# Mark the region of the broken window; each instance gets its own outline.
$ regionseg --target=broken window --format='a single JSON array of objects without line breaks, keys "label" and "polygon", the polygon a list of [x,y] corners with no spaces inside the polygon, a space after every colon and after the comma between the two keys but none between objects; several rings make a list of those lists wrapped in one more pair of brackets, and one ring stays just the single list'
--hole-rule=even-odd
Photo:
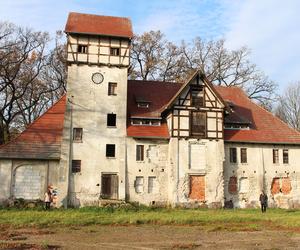
[{"label": "broken window", "polygon": [[290,193],[292,188],[291,186],[291,182],[289,177],[276,177],[272,179],[271,190],[272,195],[274,195],[280,193],[285,194],[285,195]]},{"label": "broken window", "polygon": [[241,178],[240,179],[239,188],[239,192],[242,193],[248,193],[249,189],[249,181],[247,177],[243,177]]},{"label": "broken window", "polygon": [[279,150],[277,149],[273,149],[273,162],[274,164],[278,164],[279,162]]},{"label": "broken window", "polygon": [[82,137],[83,129],[81,128],[73,128],[73,141],[76,142],[82,142]]},{"label": "broken window", "polygon": [[136,193],[142,193],[144,190],[144,177],[140,176],[137,176],[135,182],[135,189]]},{"label": "broken window", "polygon": [[87,49],[88,48],[87,45],[83,45],[79,44],[77,50],[78,53],[88,54],[86,53],[88,52]]},{"label": "broken window", "polygon": [[116,125],[116,114],[107,114],[107,126],[110,127],[115,127]]},{"label": "broken window", "polygon": [[237,177],[233,176],[231,177],[230,177],[228,185],[228,192],[231,194],[236,194],[237,192]]},{"label": "broken window", "polygon": [[230,148],[230,162],[233,163],[237,163],[237,149],[235,148]]},{"label": "broken window", "polygon": [[191,120],[191,134],[195,136],[205,137],[206,133],[206,113],[204,112],[192,112],[191,115],[192,115]]},{"label": "broken window", "polygon": [[191,106],[199,108],[199,107],[203,107],[204,105],[204,93],[203,89],[193,89],[191,92]]},{"label": "broken window", "polygon": [[120,49],[118,48],[110,48],[110,55],[115,56],[119,56],[120,54]]},{"label": "broken window", "polygon": [[288,149],[284,149],[283,152],[283,162],[284,164],[288,164],[289,162],[289,156]]},{"label": "broken window", "polygon": [[115,157],[115,144],[106,144],[106,157]]},{"label": "broken window", "polygon": [[81,172],[81,160],[72,160],[72,173],[76,173]]},{"label": "broken window", "polygon": [[151,176],[149,177],[148,178],[148,193],[156,193],[156,177]]},{"label": "broken window", "polygon": [[144,145],[136,145],[136,161],[144,161]]},{"label": "broken window", "polygon": [[247,163],[247,148],[241,148],[241,163]]},{"label": "broken window", "polygon": [[116,91],[117,87],[117,83],[109,82],[108,85],[108,95],[117,95]]}]

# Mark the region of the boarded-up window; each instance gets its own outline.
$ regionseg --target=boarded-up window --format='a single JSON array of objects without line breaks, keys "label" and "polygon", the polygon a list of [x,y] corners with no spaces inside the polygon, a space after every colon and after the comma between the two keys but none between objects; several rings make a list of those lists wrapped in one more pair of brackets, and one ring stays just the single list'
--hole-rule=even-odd
[{"label": "boarded-up window", "polygon": [[144,161],[144,145],[136,145],[136,161]]},{"label": "boarded-up window", "polygon": [[206,167],[206,150],[205,145],[197,144],[190,144],[190,168],[199,170],[207,168]]},{"label": "boarded-up window", "polygon": [[231,194],[236,194],[237,192],[237,177],[233,176],[231,177],[230,177],[228,185],[228,192]]},{"label": "boarded-up window", "polygon": [[102,174],[101,183],[101,196],[102,198],[113,199],[118,199],[118,176],[115,174]]},{"label": "boarded-up window", "polygon": [[117,95],[116,91],[117,89],[117,83],[109,82],[108,85],[108,95]]},{"label": "boarded-up window", "polygon": [[239,188],[239,192],[242,193],[248,193],[249,191],[249,181],[247,177],[243,177],[241,178],[240,179]]},{"label": "boarded-up window", "polygon": [[277,149],[273,149],[273,163],[275,164],[279,163],[279,150]]},{"label": "boarded-up window", "polygon": [[157,183],[156,182],[156,177],[151,176],[149,177],[148,178],[148,193],[156,193],[157,188],[156,190]]},{"label": "boarded-up window", "polygon": [[288,177],[280,177],[282,178],[277,177],[272,179],[271,191],[272,195],[274,195],[280,193],[285,194],[285,195],[290,193],[292,189],[291,184],[290,178]]},{"label": "boarded-up window", "polygon": [[72,173],[76,173],[81,172],[81,160],[72,160]]},{"label": "boarded-up window", "polygon": [[247,148],[241,148],[241,163],[247,163]]},{"label": "boarded-up window", "polygon": [[144,190],[144,177],[140,176],[137,176],[135,182],[135,189],[136,193],[142,193]]},{"label": "boarded-up window", "polygon": [[82,142],[82,136],[83,132],[82,128],[73,128],[73,141],[76,142]]},{"label": "boarded-up window", "polygon": [[192,112],[191,123],[191,134],[197,136],[201,137],[205,137],[206,135],[206,113],[202,112]]},{"label": "boarded-up window", "polygon": [[230,148],[230,162],[232,163],[236,163],[237,161],[237,149],[235,148]]},{"label": "boarded-up window", "polygon": [[205,201],[205,176],[194,175],[190,175],[190,191],[189,198],[192,199],[200,201]]},{"label": "boarded-up window", "polygon": [[204,105],[204,93],[203,89],[199,89],[195,90],[195,89],[191,91],[191,106],[199,108],[197,107],[203,107]]},{"label": "boarded-up window", "polygon": [[284,164],[288,164],[289,162],[289,156],[288,149],[284,149],[283,152],[283,162]]}]

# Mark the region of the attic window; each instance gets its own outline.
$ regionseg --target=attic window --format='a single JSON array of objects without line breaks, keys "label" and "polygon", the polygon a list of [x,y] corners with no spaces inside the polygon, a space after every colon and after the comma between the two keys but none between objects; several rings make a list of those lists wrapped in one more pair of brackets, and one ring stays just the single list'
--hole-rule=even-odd
[{"label": "attic window", "polygon": [[149,108],[149,103],[147,102],[138,102],[137,105],[139,108]]},{"label": "attic window", "polygon": [[249,125],[250,124],[233,123],[225,123],[224,126],[225,129],[229,129],[244,130],[248,130],[250,128]]},{"label": "attic window", "polygon": [[119,56],[120,54],[120,49],[118,48],[110,48],[110,55],[115,56]]},{"label": "attic window", "polygon": [[79,53],[87,54],[87,45],[83,45],[79,44],[77,50],[78,54]]},{"label": "attic window", "polygon": [[202,88],[200,89],[192,89],[191,94],[191,104],[192,106],[197,108],[205,106],[204,105],[204,92]]},{"label": "attic window", "polygon": [[131,122],[132,125],[136,125],[149,126],[160,126],[161,124],[160,120],[156,119],[132,119]]}]

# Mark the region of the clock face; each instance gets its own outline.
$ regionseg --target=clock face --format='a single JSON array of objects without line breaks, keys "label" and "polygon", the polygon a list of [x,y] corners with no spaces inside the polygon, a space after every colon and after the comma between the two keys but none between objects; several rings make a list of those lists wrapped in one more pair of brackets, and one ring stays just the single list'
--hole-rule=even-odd
[{"label": "clock face", "polygon": [[93,73],[92,76],[92,80],[95,84],[99,84],[103,82],[104,78],[104,76],[100,73]]}]

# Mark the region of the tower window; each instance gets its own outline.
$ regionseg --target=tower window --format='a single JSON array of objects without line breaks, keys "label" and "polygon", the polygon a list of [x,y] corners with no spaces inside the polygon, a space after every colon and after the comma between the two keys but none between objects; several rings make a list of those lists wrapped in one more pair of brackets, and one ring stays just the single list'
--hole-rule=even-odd
[{"label": "tower window", "polygon": [[116,92],[117,87],[117,83],[115,83],[109,82],[108,87],[108,95],[117,95]]},{"label": "tower window", "polygon": [[72,160],[72,173],[77,173],[81,172],[81,160]]},{"label": "tower window", "polygon": [[116,114],[107,114],[107,126],[110,127],[116,127]]},{"label": "tower window", "polygon": [[106,144],[106,157],[115,157],[115,144]]},{"label": "tower window", "polygon": [[79,43],[77,50],[78,53],[82,53],[86,54],[87,52],[87,45],[80,45]]},{"label": "tower window", "polygon": [[118,48],[110,48],[110,55],[115,56],[119,56],[120,54],[120,49]]},{"label": "tower window", "polygon": [[83,130],[82,128],[73,128],[73,141],[76,142],[82,142],[82,138]]}]

